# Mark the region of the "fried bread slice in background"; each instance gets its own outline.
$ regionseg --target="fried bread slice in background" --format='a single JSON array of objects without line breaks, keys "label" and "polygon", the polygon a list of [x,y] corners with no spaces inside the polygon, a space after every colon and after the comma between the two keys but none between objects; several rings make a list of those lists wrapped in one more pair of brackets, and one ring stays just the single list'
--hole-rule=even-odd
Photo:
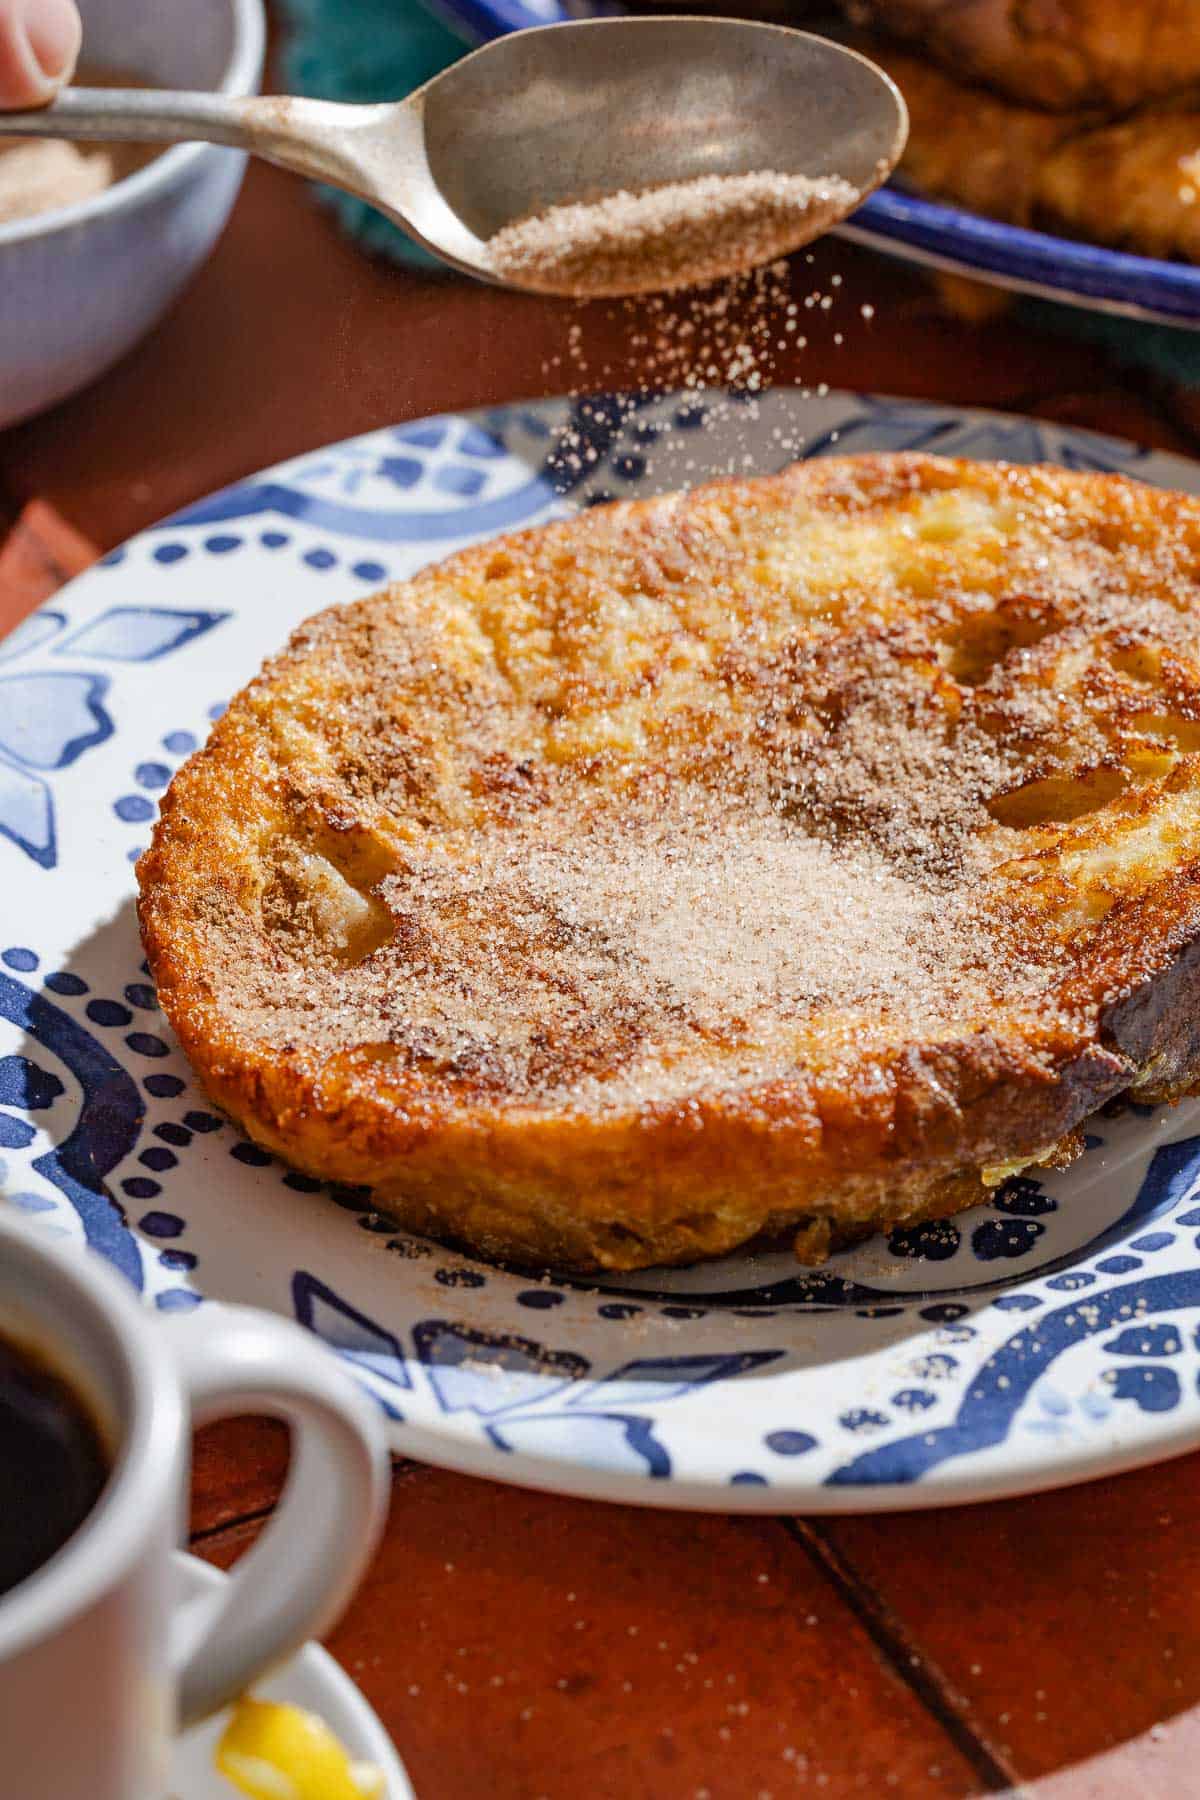
[{"label": "fried bread slice in background", "polygon": [[603,508],[469,550],[371,599],[317,615],[239,696],[167,792],[151,847],[138,866],[142,931],[162,1004],[207,1091],[257,1140],[313,1175],[371,1185],[408,1226],[522,1262],[622,1269],[719,1255],[763,1233],[798,1232],[801,1244],[968,1206],[1013,1167],[1070,1152],[1079,1122],[1116,1093],[1173,1096],[1194,1080],[1200,1053],[1200,502],[1112,477],[904,456],[816,460],[768,477]]},{"label": "fried bread slice in background", "polygon": [[1200,81],[1200,9],[1193,0],[846,0],[846,9],[856,21],[910,42],[914,50],[937,60],[959,80],[988,84],[1021,103],[1064,111],[1095,107],[1113,114],[1177,92]]},{"label": "fried bread slice in background", "polygon": [[1015,224],[1035,226],[1147,255],[1200,261],[1200,103],[1193,100],[1151,107],[1116,122],[1101,122],[1091,115],[1052,113],[1020,105],[957,81],[937,67],[883,40],[855,41],[892,76],[903,93],[910,111],[910,134],[900,174],[924,193]]}]

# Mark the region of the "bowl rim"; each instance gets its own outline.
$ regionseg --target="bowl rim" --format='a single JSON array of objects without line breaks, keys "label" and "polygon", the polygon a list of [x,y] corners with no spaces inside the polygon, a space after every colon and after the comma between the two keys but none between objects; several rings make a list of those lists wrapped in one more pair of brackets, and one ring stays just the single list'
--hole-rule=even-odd
[{"label": "bowl rim", "polygon": [[[0,224],[0,247],[47,238],[87,221],[133,207],[175,184],[197,161],[215,147],[202,141],[171,146],[139,169],[111,184],[99,194],[29,217]],[[265,56],[266,24],[263,0],[226,0],[233,20],[233,41],[230,55],[219,84],[211,91],[232,97],[256,92]]]}]

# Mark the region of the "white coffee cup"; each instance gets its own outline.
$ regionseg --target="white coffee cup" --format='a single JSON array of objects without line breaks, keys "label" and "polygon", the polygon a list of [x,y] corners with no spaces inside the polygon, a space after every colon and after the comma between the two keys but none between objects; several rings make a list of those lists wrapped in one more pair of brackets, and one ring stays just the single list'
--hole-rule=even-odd
[{"label": "white coffee cup", "polygon": [[[209,1303],[186,1315],[158,1319],[142,1309],[122,1280],[97,1257],[63,1247],[0,1210],[0,1335],[38,1355],[84,1399],[102,1429],[112,1456],[110,1480],[92,1512],[50,1561],[0,1599],[0,1793],[21,1800],[164,1800],[172,1734],[228,1702],[265,1669],[329,1626],[348,1600],[378,1539],[387,1505],[388,1463],[380,1415],[333,1356],[297,1326],[264,1313]],[[277,1513],[221,1591],[177,1608],[171,1558],[184,1530],[191,1428],[196,1424],[240,1413],[284,1418],[292,1431],[292,1458],[285,1492]]]}]

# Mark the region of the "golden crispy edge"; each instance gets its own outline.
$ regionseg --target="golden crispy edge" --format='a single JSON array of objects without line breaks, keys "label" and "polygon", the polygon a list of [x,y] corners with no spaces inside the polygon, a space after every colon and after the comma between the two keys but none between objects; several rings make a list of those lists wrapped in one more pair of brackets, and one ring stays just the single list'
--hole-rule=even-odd
[{"label": "golden crispy edge", "polygon": [[[242,694],[172,782],[138,876],[141,931],[164,1011],[210,1097],[254,1138],[294,1165],[329,1180],[370,1184],[404,1224],[521,1261],[583,1268],[628,1268],[716,1256],[762,1233],[791,1229],[816,1214],[850,1229],[959,1210],[981,1196],[981,1169],[1010,1159],[1039,1158],[1107,1100],[1132,1087],[1150,1098],[1175,1097],[1200,1069],[1200,885],[1192,868],[1110,915],[1070,997],[1093,1011],[1093,1027],[1032,1049],[987,1031],[938,1047],[912,1045],[871,1065],[853,1088],[835,1089],[799,1069],[791,1079],[689,1103],[649,1105],[616,1117],[509,1109],[436,1093],[410,1073],[399,1078],[351,1055],[318,1066],[299,1046],[280,1052],[237,1035],[222,1017],[193,909],[204,884],[237,885],[218,835],[238,828],[246,782],[255,779],[256,731]],[[885,483],[966,477],[974,464],[917,456],[825,459],[785,471],[773,484],[819,493],[847,480]],[[595,513],[465,550],[406,585],[409,593],[540,538],[587,532]],[[1171,499],[1115,476],[1063,476],[1065,494],[1121,486],[1151,516]],[[626,502],[604,511],[629,523],[672,500]],[[689,504],[748,486],[729,479],[696,490]],[[289,662],[286,649],[251,686],[259,694]],[[1122,977],[1133,951],[1141,974],[1132,983]],[[339,609],[350,627],[363,602]]]}]

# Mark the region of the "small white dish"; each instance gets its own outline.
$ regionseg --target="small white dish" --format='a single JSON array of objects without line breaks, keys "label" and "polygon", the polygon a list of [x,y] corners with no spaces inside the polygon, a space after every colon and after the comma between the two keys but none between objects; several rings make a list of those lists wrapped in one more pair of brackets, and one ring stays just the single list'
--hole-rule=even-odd
[{"label": "small white dish", "polygon": [[[318,1645],[309,1643],[271,1678],[254,1685],[255,1697],[296,1706],[318,1714],[342,1742],[355,1760],[372,1764],[385,1774],[385,1800],[414,1800],[413,1790],[388,1736],[372,1709],[344,1670]],[[221,1715],[185,1733],[176,1740],[171,1772],[172,1800],[233,1800],[236,1791],[216,1771],[212,1757],[228,1717]],[[182,1602],[215,1591],[228,1579],[223,1573],[194,1557],[179,1552],[175,1560]]]},{"label": "small white dish", "polygon": [[[195,142],[174,147],[100,193],[69,206],[0,224],[0,429],[47,408],[97,377],[150,331],[211,250],[228,217],[242,180],[245,158],[240,152]],[[263,0],[82,0],[85,63],[99,68],[127,69],[155,85],[247,95],[258,90],[265,43]]]}]

